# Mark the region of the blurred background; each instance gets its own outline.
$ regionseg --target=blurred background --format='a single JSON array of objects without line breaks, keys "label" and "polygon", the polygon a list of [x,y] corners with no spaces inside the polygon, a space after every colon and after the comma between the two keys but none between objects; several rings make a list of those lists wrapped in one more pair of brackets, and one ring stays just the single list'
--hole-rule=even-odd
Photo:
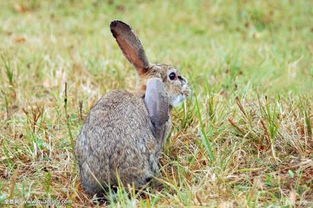
[{"label": "blurred background", "polygon": [[[169,63],[179,66],[194,81],[213,87],[232,87],[235,82],[237,86],[249,83],[255,87],[267,91],[296,90],[300,91],[312,88],[312,8],[312,1],[247,1],[243,0],[229,1],[202,1],[198,0],[168,1],[126,1],[118,0],[96,1],[60,1],[18,0],[16,1],[1,1],[1,48],[25,60],[31,64],[48,64],[33,59],[49,58],[54,63],[53,67],[49,66],[49,70],[39,70],[43,73],[64,67],[67,72],[75,72],[74,68],[62,66],[62,64],[75,65],[83,65],[87,72],[100,79],[104,78],[103,74],[113,73],[116,64],[122,63],[127,70],[123,71],[119,70],[120,75],[125,78],[125,74],[131,74],[130,79],[133,79],[134,70],[128,70],[130,66],[125,61],[109,31],[109,23],[116,18],[129,23],[141,38],[151,62],[162,63]],[[26,70],[29,76],[39,72],[31,66],[32,70]],[[96,84],[107,85],[111,82],[107,80]],[[122,85],[129,80],[123,80],[116,85]]]}]

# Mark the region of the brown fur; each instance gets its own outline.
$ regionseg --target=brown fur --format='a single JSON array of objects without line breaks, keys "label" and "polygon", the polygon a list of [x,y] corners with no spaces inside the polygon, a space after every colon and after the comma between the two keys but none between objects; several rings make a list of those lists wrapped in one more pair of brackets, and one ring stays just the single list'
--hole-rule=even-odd
[{"label": "brown fur", "polygon": [[[82,184],[87,193],[96,194],[102,192],[104,188],[108,186],[117,185],[118,178],[125,184],[133,184],[137,187],[141,187],[154,176],[158,173],[158,161],[163,148],[164,141],[170,131],[172,125],[170,114],[165,117],[166,121],[157,126],[152,121],[145,102],[145,93],[148,80],[152,78],[160,78],[163,82],[169,106],[174,99],[179,95],[183,95],[188,96],[190,90],[185,79],[181,77],[176,80],[170,80],[167,75],[174,70],[178,77],[179,73],[174,67],[167,65],[158,65],[150,64],[145,69],[147,73],[140,73],[144,71],[137,69],[140,76],[141,87],[135,95],[123,90],[114,90],[101,98],[98,102],[91,110],[81,130],[76,143],[76,154],[80,170]],[[136,67],[140,67],[148,63],[147,60],[141,62],[141,58],[146,56],[145,55],[138,37],[123,37],[123,33],[117,29],[112,32],[115,37],[121,37],[119,44],[122,50],[127,47],[127,52],[123,51],[128,58]],[[128,30],[131,28],[124,25],[125,23],[118,22],[117,27]],[[128,40],[132,40],[129,45],[123,46]],[[131,50],[135,49],[142,49],[140,53]],[[140,57],[136,57],[135,53],[140,54]],[[135,57],[136,65],[132,62]],[[135,35],[131,32],[127,31],[131,35]]]}]

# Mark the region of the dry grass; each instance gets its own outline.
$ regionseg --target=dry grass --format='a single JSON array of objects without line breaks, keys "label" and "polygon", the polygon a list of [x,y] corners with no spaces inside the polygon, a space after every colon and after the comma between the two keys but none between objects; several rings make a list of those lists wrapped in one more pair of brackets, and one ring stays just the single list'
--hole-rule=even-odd
[{"label": "dry grass", "polygon": [[141,192],[128,197],[124,189],[120,189],[116,196],[111,196],[111,206],[170,207],[195,206],[224,207],[313,207],[313,139],[312,135],[313,117],[313,68],[312,3],[308,1],[224,1],[136,1],[129,3],[122,1],[54,1],[0,1],[2,10],[0,16],[0,134],[0,204],[12,199],[24,201],[31,200],[72,200],[66,205],[75,207],[96,206],[80,187],[78,171],[72,151],[73,143],[89,110],[102,95],[114,88],[134,89],[136,84],[136,73],[123,57],[110,33],[108,26],[111,19],[121,19],[131,23],[141,37],[151,61],[176,64],[182,70],[193,86],[194,94],[184,105],[173,111],[174,127],[161,160],[162,172],[158,180],[161,185],[149,187]]}]

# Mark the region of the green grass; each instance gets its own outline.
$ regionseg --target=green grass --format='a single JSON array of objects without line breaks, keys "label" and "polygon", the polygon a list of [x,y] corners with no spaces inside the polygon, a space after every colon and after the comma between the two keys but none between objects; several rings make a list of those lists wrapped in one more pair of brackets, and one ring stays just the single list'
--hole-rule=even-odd
[{"label": "green grass", "polygon": [[[102,95],[115,88],[135,89],[137,76],[136,72],[123,56],[109,30],[109,22],[114,19],[121,19],[131,24],[142,40],[150,62],[175,64],[188,79],[193,89],[193,95],[186,104],[173,111],[173,130],[164,150],[161,174],[158,179],[162,187],[149,186],[141,195],[132,192],[129,198],[123,188],[116,195],[111,197],[111,206],[171,207],[192,206],[227,207],[290,207],[294,206],[313,207],[313,139],[312,135],[313,109],[313,3],[307,0],[253,1],[238,0],[234,1],[194,1],[190,0],[158,1],[95,1],[69,1],[9,0],[0,2],[0,203],[7,199],[32,200],[70,200],[73,207],[92,205],[92,199],[84,193],[80,185],[78,171],[72,151],[72,146],[89,110]],[[63,101],[67,92],[67,103]]]}]

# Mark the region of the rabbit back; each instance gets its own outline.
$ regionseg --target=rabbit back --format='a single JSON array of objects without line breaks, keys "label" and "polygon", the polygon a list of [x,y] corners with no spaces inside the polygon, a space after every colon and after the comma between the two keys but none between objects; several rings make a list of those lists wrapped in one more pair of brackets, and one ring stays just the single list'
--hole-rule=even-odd
[{"label": "rabbit back", "polygon": [[[139,187],[147,183],[158,171],[158,160],[165,138],[158,140],[153,135],[153,127],[148,115],[148,111],[142,98],[138,96],[122,90],[115,90],[100,99],[96,105],[92,108],[80,133],[76,145],[76,153],[80,169],[81,179],[83,185],[86,191],[92,194],[101,192],[102,188],[108,185],[117,185],[117,176],[125,184],[130,184],[134,183],[135,186]],[[170,118],[166,125],[167,136],[171,126]]]}]

